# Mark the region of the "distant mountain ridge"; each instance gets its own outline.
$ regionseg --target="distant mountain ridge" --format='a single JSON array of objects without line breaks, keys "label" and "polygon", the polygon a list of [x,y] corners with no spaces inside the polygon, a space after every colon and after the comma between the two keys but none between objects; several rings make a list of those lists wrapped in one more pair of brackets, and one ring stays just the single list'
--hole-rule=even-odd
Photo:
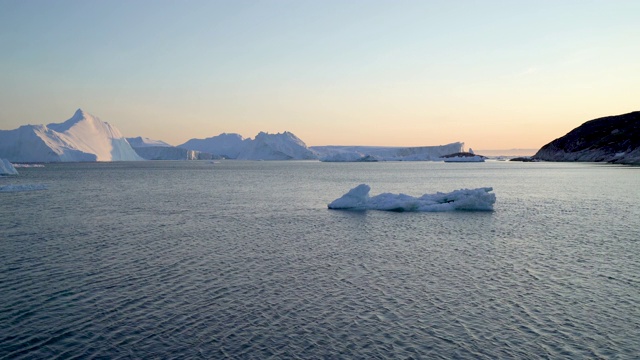
[{"label": "distant mountain ridge", "polygon": [[549,161],[607,162],[625,164],[640,164],[640,111],[625,114],[600,118],[588,121],[561,137],[543,146],[533,157],[535,159]]}]

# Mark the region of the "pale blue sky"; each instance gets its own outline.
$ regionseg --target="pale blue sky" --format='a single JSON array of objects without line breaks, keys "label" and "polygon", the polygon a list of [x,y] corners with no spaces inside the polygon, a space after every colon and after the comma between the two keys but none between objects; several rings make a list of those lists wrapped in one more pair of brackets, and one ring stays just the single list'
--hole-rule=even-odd
[{"label": "pale blue sky", "polygon": [[640,110],[640,1],[186,1],[88,1],[0,0],[0,129],[12,129],[22,125],[65,121],[79,107],[118,127],[125,136],[145,136],[177,144],[192,138],[210,137],[223,132],[236,132],[250,138],[260,131],[292,131],[310,145],[436,145],[460,140],[477,149],[537,148],[592,118]]}]

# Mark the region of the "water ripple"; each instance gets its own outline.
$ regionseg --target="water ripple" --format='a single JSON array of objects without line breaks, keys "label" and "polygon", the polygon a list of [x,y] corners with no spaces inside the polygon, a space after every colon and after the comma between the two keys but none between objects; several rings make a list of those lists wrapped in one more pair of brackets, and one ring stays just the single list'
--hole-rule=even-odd
[{"label": "water ripple", "polygon": [[[379,186],[398,193],[432,175],[417,164],[358,165],[348,175],[340,166],[312,163],[220,164],[216,173],[198,165],[151,163],[135,169],[124,165],[104,173],[109,164],[55,165],[42,169],[23,169],[28,180],[51,184],[47,192],[9,194],[10,205],[0,208],[0,359],[137,358],[434,358],[635,358],[640,337],[638,244],[639,212],[631,192],[599,186],[603,194],[571,198],[572,191],[557,191],[550,196],[543,180],[557,173],[539,170],[524,201],[520,186],[509,187],[528,167],[515,172],[486,167],[464,176],[460,167],[454,177],[428,178],[443,189],[454,178],[477,178],[488,183],[452,184],[459,188],[493,185],[500,197],[494,213],[433,214],[347,213],[327,211],[324,204],[352,182],[379,178]],[[580,183],[586,174],[570,169],[566,186],[592,189],[599,180],[595,169],[587,169],[592,183]],[[616,199],[598,213],[599,197]],[[189,175],[175,170],[188,165]],[[248,171],[238,178],[238,167]]]}]

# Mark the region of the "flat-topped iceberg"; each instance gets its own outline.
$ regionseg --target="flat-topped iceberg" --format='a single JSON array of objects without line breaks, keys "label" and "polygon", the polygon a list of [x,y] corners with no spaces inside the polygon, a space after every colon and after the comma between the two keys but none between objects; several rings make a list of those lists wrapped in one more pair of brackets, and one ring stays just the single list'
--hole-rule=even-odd
[{"label": "flat-topped iceberg", "polygon": [[419,197],[413,197],[408,195],[402,194],[383,193],[375,196],[369,196],[370,187],[365,184],[360,184],[341,197],[335,200],[328,205],[328,209],[355,210],[378,210],[402,212],[406,211],[413,212],[436,212],[460,210],[473,211],[492,211],[496,198],[495,194],[491,192],[494,188],[488,187],[473,189],[463,189],[457,190],[447,193],[425,194]]},{"label": "flat-topped iceberg", "polygon": [[324,162],[355,162],[378,161],[441,161],[441,157],[449,154],[461,152],[464,146],[462,142],[449,143],[451,144],[435,146],[405,147],[354,146],[314,146],[309,149],[315,152],[320,160]]}]

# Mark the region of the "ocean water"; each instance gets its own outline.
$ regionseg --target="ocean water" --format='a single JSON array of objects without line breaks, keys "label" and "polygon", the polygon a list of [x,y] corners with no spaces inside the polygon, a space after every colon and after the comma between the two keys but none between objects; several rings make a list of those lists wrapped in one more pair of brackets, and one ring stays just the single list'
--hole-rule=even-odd
[{"label": "ocean water", "polygon": [[[0,359],[139,358],[255,358],[426,358],[430,359],[563,358],[637,359],[640,355],[640,168],[599,164],[486,162],[478,164],[415,162],[378,163],[260,162],[226,161],[52,164],[42,168],[20,168],[20,177],[0,178],[0,184],[43,184],[47,190],[0,194]],[[384,192],[404,193],[415,196],[464,188],[492,186],[498,199],[493,212],[398,213],[373,211],[361,212],[327,210],[327,204],[362,182],[371,186],[372,195]]]}]

